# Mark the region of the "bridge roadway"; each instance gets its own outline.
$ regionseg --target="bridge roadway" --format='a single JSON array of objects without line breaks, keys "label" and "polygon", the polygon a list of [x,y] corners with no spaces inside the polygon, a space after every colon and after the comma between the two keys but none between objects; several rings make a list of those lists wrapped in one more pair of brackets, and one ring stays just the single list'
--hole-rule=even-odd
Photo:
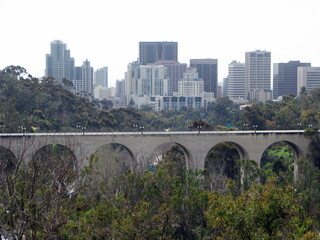
[{"label": "bridge roadway", "polygon": [[78,159],[88,159],[90,154],[94,153],[101,147],[110,144],[119,144],[125,147],[129,152],[136,167],[146,167],[148,160],[153,153],[163,145],[168,143],[180,145],[185,153],[188,168],[193,169],[203,169],[205,165],[205,159],[210,150],[216,145],[223,142],[229,142],[235,145],[241,158],[255,160],[260,166],[260,160],[264,151],[271,145],[277,142],[285,142],[292,148],[297,160],[307,152],[308,141],[303,134],[304,130],[275,130],[273,131],[213,131],[159,132],[82,132],[60,133],[4,133],[0,134],[0,145],[9,150],[18,158],[27,160],[34,156],[38,150],[47,145],[52,144],[60,144],[70,149]]}]

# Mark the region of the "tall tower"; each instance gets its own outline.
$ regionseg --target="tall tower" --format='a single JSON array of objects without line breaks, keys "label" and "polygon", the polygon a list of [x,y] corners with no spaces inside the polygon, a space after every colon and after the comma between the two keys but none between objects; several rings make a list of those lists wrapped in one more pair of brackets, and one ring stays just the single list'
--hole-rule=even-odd
[{"label": "tall tower", "polygon": [[172,60],[177,62],[178,60],[178,43],[176,42],[140,42],[139,45],[139,62],[141,65],[145,65],[149,63],[154,63],[163,60]]},{"label": "tall tower", "polygon": [[129,63],[127,67],[127,71],[125,74],[125,94],[127,99],[126,100],[126,101],[128,105],[131,99],[132,99],[132,95],[134,95],[138,94],[138,80],[140,77],[140,63],[136,61],[135,62]]},{"label": "tall tower", "polygon": [[62,81],[64,78],[71,81],[74,79],[74,58],[70,58],[70,50],[67,50],[67,45],[63,43],[63,42],[59,40],[54,40],[56,41],[51,42],[51,52],[50,54],[46,54],[46,65],[45,76],[49,77],[50,76],[54,78],[54,79],[57,83],[62,84]]},{"label": "tall tower", "polygon": [[177,92],[178,92],[178,83],[183,77],[183,75],[187,69],[187,64],[185,63],[180,63],[175,61],[169,60],[164,60],[154,63],[157,65],[162,65],[166,67],[167,69],[167,73],[169,81],[169,95],[175,95],[172,93]]},{"label": "tall tower", "polygon": [[[273,98],[276,99],[280,96],[292,94],[295,95],[297,94],[297,81],[298,83],[297,71],[298,67],[311,67],[311,63],[302,63],[299,61],[290,61],[287,63],[274,63],[273,66]],[[299,93],[300,89],[298,89]]]},{"label": "tall tower", "polygon": [[125,80],[123,79],[121,80],[116,80],[116,91],[115,96],[119,98],[120,98],[120,105],[126,105],[125,90]]},{"label": "tall tower", "polygon": [[246,77],[245,72],[245,64],[236,61],[232,61],[228,66],[228,76],[225,87],[226,89],[225,95],[229,97],[230,99],[235,100],[245,99],[246,98],[245,85],[245,81]]},{"label": "tall tower", "polygon": [[190,62],[190,67],[192,68],[196,68],[200,79],[201,77],[204,82],[204,91],[206,92],[210,92],[214,93],[214,97],[217,98],[217,92],[218,72],[218,60],[216,59],[191,59]]},{"label": "tall tower", "polygon": [[82,66],[76,68],[77,76],[80,78],[73,81],[74,87],[74,89],[75,93],[83,97],[85,97],[91,100],[92,100],[93,96],[93,69],[90,65],[90,61],[86,60],[87,61],[84,61]]},{"label": "tall tower", "polygon": [[254,100],[260,101],[262,95],[267,93],[270,95],[270,99],[265,100],[270,100],[272,96],[271,95],[271,52],[256,50],[257,51],[246,52],[245,55],[246,79],[246,93],[251,101],[256,101]]},{"label": "tall tower", "polygon": [[138,80],[138,90],[137,94],[139,95],[154,96],[167,96],[168,94],[168,89],[167,68],[162,65],[157,65],[151,64],[149,65],[144,65],[140,66],[140,77]]},{"label": "tall tower", "polygon": [[95,87],[96,86],[108,87],[108,67],[102,67],[104,68],[97,69],[94,74]]},{"label": "tall tower", "polygon": [[298,76],[297,93],[298,95],[301,91],[301,88],[304,87],[306,91],[310,91],[315,89],[320,88],[320,67],[298,67],[298,71],[297,72]]}]

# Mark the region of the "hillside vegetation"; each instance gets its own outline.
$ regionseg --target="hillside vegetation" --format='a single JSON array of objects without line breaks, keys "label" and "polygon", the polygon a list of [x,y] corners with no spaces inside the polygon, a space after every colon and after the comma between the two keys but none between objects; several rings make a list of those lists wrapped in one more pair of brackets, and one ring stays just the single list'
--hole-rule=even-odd
[{"label": "hillside vegetation", "polygon": [[[89,102],[87,99],[77,96],[59,85],[55,84],[52,78],[35,78],[28,74],[24,68],[17,66],[10,66],[0,72],[0,128],[2,132],[20,132],[22,127],[27,132],[39,131],[43,132],[66,131],[79,131],[79,127],[84,128],[88,131],[137,131],[143,126],[145,131],[184,130],[195,130],[199,124],[203,130],[235,129],[252,130],[254,125],[258,129],[303,129],[310,126],[317,127],[320,120],[320,89],[307,93],[302,89],[300,97],[287,96],[280,102],[268,102],[264,104],[256,103],[242,110],[235,104],[227,98],[221,98],[204,109],[190,109],[184,108],[178,111],[170,111],[154,112],[146,105],[139,110],[128,108],[109,109],[111,103],[105,100]],[[69,84],[66,79],[65,84]]]}]

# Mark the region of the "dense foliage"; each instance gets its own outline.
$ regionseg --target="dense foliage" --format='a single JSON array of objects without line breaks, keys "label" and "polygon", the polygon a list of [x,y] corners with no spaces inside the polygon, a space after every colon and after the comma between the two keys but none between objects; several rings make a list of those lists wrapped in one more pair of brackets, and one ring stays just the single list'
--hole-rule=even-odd
[{"label": "dense foliage", "polygon": [[[58,145],[44,148],[29,164],[19,164],[19,160],[15,160],[7,153],[7,161],[2,169],[0,187],[0,233],[3,237],[19,239],[167,239],[318,239],[319,219],[319,169],[303,167],[304,175],[295,186],[280,184],[277,178],[282,178],[278,173],[271,174],[264,185],[258,184],[259,174],[253,175],[255,166],[249,172],[243,163],[238,165],[247,173],[243,175],[252,179],[247,182],[246,189],[242,186],[244,179],[227,179],[227,187],[225,191],[210,191],[204,184],[203,171],[187,171],[184,155],[175,146],[163,156],[163,160],[151,171],[124,171],[110,181],[99,163],[100,159],[93,154],[89,166],[77,171],[75,160],[68,150]],[[313,174],[310,180],[309,174]]]},{"label": "dense foliage", "polygon": [[221,98],[212,103],[209,103],[207,108],[199,109],[193,109],[183,108],[178,111],[171,111],[154,112],[148,106],[144,106],[139,110],[128,108],[109,109],[112,105],[109,100],[94,101],[90,102],[86,99],[71,93],[68,89],[68,81],[64,81],[66,85],[65,87],[55,84],[52,78],[35,78],[28,74],[25,69],[17,66],[10,66],[0,72],[0,128],[1,132],[34,131],[80,131],[80,129],[90,131],[140,131],[142,126],[145,131],[163,130],[209,130],[242,129],[246,130],[259,129],[302,129],[313,126],[317,126],[320,119],[320,88],[309,93],[303,92],[298,97],[290,96],[284,96],[283,101],[263,104],[256,103],[242,110],[228,98]]},{"label": "dense foliage", "polygon": [[[92,131],[140,131],[141,125],[146,130],[190,130],[251,129],[254,125],[258,129],[308,128],[304,134],[310,141],[308,155],[296,162],[292,151],[284,144],[273,145],[262,157],[260,169],[255,160],[241,159],[232,143],[225,143],[215,146],[208,155],[204,170],[195,172],[187,169],[185,156],[179,147],[174,146],[160,158],[159,162],[147,170],[135,169],[128,162],[125,154],[113,154],[108,151],[120,150],[118,146],[112,146],[91,156],[89,166],[83,166],[82,160],[74,158],[72,146],[49,145],[44,147],[28,162],[24,159],[16,159],[9,150],[0,146],[0,238],[11,239],[196,239],[319,239],[320,219],[320,137],[316,127],[320,118],[320,89],[309,93],[303,92],[300,97],[285,96],[283,102],[269,102],[265,104],[255,104],[242,110],[227,98],[222,98],[211,104],[206,109],[154,112],[146,106],[139,110],[128,108],[111,109],[108,101],[89,101],[73,94],[49,78],[34,79],[23,68],[11,66],[0,72],[0,126],[2,132],[31,131],[79,131],[78,127]],[[294,163],[300,168],[294,182]],[[104,155],[113,158],[107,165],[102,159]]]}]

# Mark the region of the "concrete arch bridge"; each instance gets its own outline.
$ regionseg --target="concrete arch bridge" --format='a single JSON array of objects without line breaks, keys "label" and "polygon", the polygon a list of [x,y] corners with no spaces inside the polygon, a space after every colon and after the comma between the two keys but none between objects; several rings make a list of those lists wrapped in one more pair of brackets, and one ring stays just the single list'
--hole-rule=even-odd
[{"label": "concrete arch bridge", "polygon": [[128,150],[136,167],[146,167],[149,158],[161,145],[170,143],[179,145],[183,150],[186,156],[187,168],[192,169],[204,169],[206,158],[210,150],[219,143],[228,142],[233,144],[236,148],[239,154],[240,158],[255,160],[259,167],[262,155],[266,149],[276,142],[284,142],[288,144],[295,154],[296,160],[302,157],[307,151],[309,141],[303,135],[304,130],[276,130],[274,131],[203,131],[199,132],[195,131],[181,132],[88,132],[66,133],[38,133],[0,134],[0,143],[1,149],[7,149],[17,158],[28,160],[32,157],[43,147],[52,144],[58,144],[66,147],[71,150],[77,159],[86,159],[100,148],[109,144],[119,144]]}]

